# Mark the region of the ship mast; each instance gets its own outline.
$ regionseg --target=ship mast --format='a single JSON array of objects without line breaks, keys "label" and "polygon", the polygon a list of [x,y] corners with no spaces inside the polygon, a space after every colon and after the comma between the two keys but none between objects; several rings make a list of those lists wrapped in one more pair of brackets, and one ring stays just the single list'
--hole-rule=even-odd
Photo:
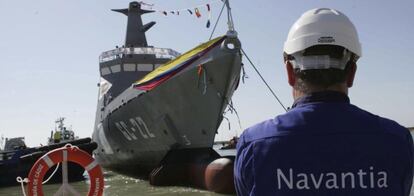
[{"label": "ship mast", "polygon": [[142,20],[141,15],[148,13],[155,12],[151,10],[145,10],[141,9],[141,4],[135,1],[129,4],[129,8],[123,9],[112,9],[112,11],[122,13],[128,16],[127,28],[125,44],[125,47],[148,47],[148,44],[146,39],[145,32],[151,28],[152,26],[156,24],[157,23],[153,21],[144,25],[143,24]]},{"label": "ship mast", "polygon": [[58,118],[55,122],[58,126],[59,131],[62,131],[64,127],[64,123],[63,123],[65,119],[64,117],[59,117],[61,118]]}]

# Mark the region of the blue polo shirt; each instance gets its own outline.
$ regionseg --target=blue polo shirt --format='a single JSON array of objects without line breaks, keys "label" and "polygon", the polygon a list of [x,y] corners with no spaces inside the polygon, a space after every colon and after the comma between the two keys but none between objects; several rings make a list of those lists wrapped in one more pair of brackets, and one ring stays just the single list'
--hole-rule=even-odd
[{"label": "blue polo shirt", "polygon": [[241,196],[253,195],[262,196],[270,195],[275,196],[329,196],[409,196],[413,177],[413,142],[412,137],[408,130],[395,122],[372,114],[351,104],[347,95],[336,92],[326,91],[312,94],[297,100],[292,109],[284,114],[258,124],[245,130],[241,136],[237,145],[237,153],[234,171],[237,194]]}]

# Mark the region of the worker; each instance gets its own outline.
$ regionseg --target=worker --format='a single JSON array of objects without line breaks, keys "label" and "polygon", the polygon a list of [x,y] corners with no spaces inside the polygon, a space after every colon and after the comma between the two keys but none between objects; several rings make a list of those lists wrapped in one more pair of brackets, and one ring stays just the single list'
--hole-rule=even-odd
[{"label": "worker", "polygon": [[321,8],[307,11],[292,26],[284,46],[284,63],[286,67],[288,82],[293,91],[294,104],[289,111],[272,119],[260,123],[245,130],[238,141],[234,172],[237,195],[243,196],[285,196],[289,195],[300,196],[310,195],[361,196],[409,196],[413,177],[413,141],[409,131],[394,121],[380,117],[351,104],[348,95],[348,88],[352,87],[357,67],[356,63],[361,54],[361,47],[356,29],[351,21],[342,13],[333,9]]},{"label": "worker", "polygon": [[55,131],[54,136],[53,134],[54,142],[55,143],[59,143],[61,139],[61,132],[59,131]]}]

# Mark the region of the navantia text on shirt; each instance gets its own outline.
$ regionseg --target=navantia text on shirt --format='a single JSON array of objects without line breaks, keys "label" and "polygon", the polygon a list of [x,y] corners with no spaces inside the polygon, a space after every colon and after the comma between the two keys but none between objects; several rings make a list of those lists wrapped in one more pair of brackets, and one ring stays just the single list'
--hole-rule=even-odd
[{"label": "navantia text on shirt", "polygon": [[388,187],[387,176],[387,172],[383,171],[377,170],[372,166],[368,168],[364,169],[359,169],[353,172],[344,172],[308,173],[304,173],[296,172],[293,168],[286,169],[282,169],[278,168],[276,173],[277,177],[277,187],[279,190],[294,189],[300,189],[304,190],[315,189],[371,189],[384,188],[384,189]]}]

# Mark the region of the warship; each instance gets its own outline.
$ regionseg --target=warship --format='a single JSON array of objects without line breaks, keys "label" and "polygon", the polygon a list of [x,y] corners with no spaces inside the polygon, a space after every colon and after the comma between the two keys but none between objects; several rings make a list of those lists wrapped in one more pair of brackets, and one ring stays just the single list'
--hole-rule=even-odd
[{"label": "warship", "polygon": [[215,136],[223,118],[223,113],[239,83],[241,67],[241,44],[234,29],[230,29],[226,34],[202,44],[187,52],[182,55],[172,49],[149,46],[145,34],[156,22],[150,22],[144,25],[141,16],[153,10],[143,10],[139,2],[131,2],[128,9],[112,9],[128,17],[125,45],[102,53],[99,59],[100,82],[95,124],[92,140],[98,143],[98,147],[94,154],[101,166],[124,174],[141,176],[150,174],[152,179],[162,176],[182,175],[179,171],[185,172],[189,169],[181,166],[210,161],[220,157],[212,148]]}]

